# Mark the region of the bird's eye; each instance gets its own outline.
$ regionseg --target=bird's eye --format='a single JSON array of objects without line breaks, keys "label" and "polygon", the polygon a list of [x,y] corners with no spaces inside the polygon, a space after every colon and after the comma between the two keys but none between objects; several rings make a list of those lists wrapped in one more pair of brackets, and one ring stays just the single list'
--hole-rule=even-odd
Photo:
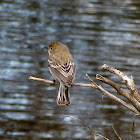
[{"label": "bird's eye", "polygon": [[52,48],[49,49],[52,51]]}]

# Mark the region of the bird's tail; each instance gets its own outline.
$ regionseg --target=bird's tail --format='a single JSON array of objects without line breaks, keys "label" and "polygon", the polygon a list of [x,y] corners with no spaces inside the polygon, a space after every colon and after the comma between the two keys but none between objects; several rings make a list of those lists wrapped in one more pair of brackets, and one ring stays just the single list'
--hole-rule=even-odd
[{"label": "bird's tail", "polygon": [[69,87],[68,87],[64,85],[60,82],[59,92],[58,93],[57,100],[57,104],[60,105],[65,105],[69,106],[70,104],[70,96]]}]

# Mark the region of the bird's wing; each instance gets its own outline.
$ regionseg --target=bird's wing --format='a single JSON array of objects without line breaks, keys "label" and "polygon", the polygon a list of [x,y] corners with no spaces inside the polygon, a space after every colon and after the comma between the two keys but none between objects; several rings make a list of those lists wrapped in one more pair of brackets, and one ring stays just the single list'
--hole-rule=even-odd
[{"label": "bird's wing", "polygon": [[75,77],[76,72],[75,65],[73,61],[71,61],[68,63],[63,65],[57,64],[53,64],[52,61],[48,60],[49,66],[50,69],[54,77],[61,81],[62,82],[66,85],[71,85]]}]

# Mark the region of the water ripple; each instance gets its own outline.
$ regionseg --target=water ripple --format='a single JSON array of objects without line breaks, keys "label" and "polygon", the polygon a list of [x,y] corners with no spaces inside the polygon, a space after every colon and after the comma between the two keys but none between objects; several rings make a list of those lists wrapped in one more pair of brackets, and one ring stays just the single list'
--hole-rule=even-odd
[{"label": "water ripple", "polygon": [[[47,62],[48,54],[44,47],[49,45],[51,41],[57,40],[67,44],[74,57],[77,71],[75,82],[79,82],[89,83],[85,75],[87,72],[94,81],[97,73],[102,74],[107,77],[116,82],[124,88],[119,77],[118,80],[115,76],[101,70],[101,66],[105,63],[121,70],[128,75],[133,75],[137,87],[140,89],[140,82],[139,73],[140,65],[139,57],[140,53],[139,28],[140,24],[139,11],[139,0],[132,1],[128,0],[121,1],[111,0],[107,1],[93,0],[71,0],[67,1],[59,0],[50,0],[52,1],[44,0],[39,1],[33,0],[28,2],[19,0],[6,0],[1,2],[0,7],[0,46],[0,64],[1,68],[0,73],[0,81],[1,85],[0,92],[0,122],[1,126],[0,131],[0,136],[4,139],[41,139],[45,138],[54,139],[91,139],[92,137],[88,129],[79,122],[62,116],[62,114],[68,114],[80,119],[95,129],[97,133],[107,136],[111,139],[117,137],[111,130],[111,126],[114,125],[117,131],[122,137],[122,139],[129,139],[131,134],[123,130],[125,130],[132,127],[131,119],[132,115],[131,113],[116,103],[107,98],[102,96],[99,92],[91,88],[81,87],[71,87],[71,107],[61,107],[56,105],[56,99],[59,87],[55,85],[51,86],[47,84],[35,81],[32,81],[28,79],[30,75],[48,79],[53,79],[47,67]],[[104,84],[103,85],[106,89],[115,94],[115,91]],[[137,139],[140,139],[139,130],[137,129],[135,133]],[[136,124],[138,128],[140,125],[138,120],[136,117]]]}]

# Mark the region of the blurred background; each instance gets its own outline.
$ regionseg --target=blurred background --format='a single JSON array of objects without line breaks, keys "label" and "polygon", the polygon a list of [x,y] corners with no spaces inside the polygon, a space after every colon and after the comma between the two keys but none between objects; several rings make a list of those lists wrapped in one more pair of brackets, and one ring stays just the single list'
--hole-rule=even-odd
[{"label": "blurred background", "polygon": [[[70,115],[80,119],[89,125],[95,132],[105,136],[112,140],[119,140],[111,127],[113,126],[123,140],[130,140],[132,137],[132,126],[134,114],[116,102],[110,99],[94,89],[85,87],[79,87],[73,86],[71,90],[71,107],[57,106],[56,99],[59,87],[36,81],[29,80],[30,75],[51,80],[53,79],[48,69],[47,64],[48,55],[47,50],[43,48],[55,40],[60,41],[68,46],[75,60],[77,71],[75,82],[89,83],[85,75],[86,73],[99,84],[109,91],[116,95],[115,91],[110,87],[104,84],[99,81],[95,80],[95,75],[98,73],[116,82],[122,87],[127,88],[121,83],[121,79],[105,71],[102,71],[102,65],[107,64],[119,69],[129,76],[133,75],[137,87],[140,91],[140,0],[135,0],[53,0],[1,0],[0,3],[0,139],[11,140],[9,139],[32,140],[44,139],[57,140],[84,140],[93,138],[90,131],[81,123],[73,119],[62,116],[62,114]],[[134,139],[140,140],[140,122],[138,117],[135,118],[136,126]],[[97,137],[98,140],[102,138]]]}]

